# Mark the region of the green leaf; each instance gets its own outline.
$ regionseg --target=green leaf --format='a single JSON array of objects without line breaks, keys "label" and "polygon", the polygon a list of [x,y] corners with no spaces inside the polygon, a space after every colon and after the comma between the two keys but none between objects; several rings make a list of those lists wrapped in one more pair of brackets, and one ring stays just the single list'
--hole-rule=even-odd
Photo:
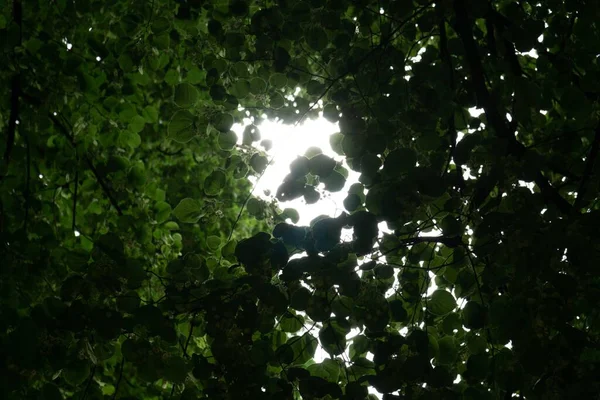
[{"label": "green leaf", "polygon": [[253,197],[249,199],[246,205],[246,208],[250,214],[250,215],[255,216],[259,215],[263,210],[264,209],[263,204],[259,199]]},{"label": "green leaf", "polygon": [[401,148],[393,151],[386,156],[384,166],[386,172],[394,174],[403,174],[408,172],[415,168],[417,160],[416,152],[410,148]]},{"label": "green leaf", "polygon": [[186,143],[199,134],[198,133],[196,127],[196,117],[186,110],[180,110],[173,115],[167,129],[169,138],[179,143]]},{"label": "green leaf", "polygon": [[456,217],[448,215],[448,216],[444,217],[441,223],[441,226],[443,234],[449,236],[456,236],[462,234],[462,227],[460,221]]},{"label": "green leaf", "polygon": [[170,381],[180,383],[185,381],[187,374],[188,370],[188,366],[186,361],[182,358],[178,356],[172,356],[166,360],[164,374],[165,372],[165,378]]},{"label": "green leaf", "polygon": [[439,316],[448,314],[456,308],[457,304],[455,299],[453,295],[449,292],[445,290],[437,290],[432,293],[429,300],[427,304],[428,310],[431,313]]},{"label": "green leaf", "polygon": [[300,315],[294,315],[288,312],[286,312],[281,318],[279,322],[281,330],[287,332],[293,333],[299,331],[304,325],[304,318]]},{"label": "green leaf", "polygon": [[334,123],[338,121],[339,119],[339,112],[335,104],[326,104],[323,109],[323,117],[329,121]]},{"label": "green leaf", "polygon": [[237,245],[238,241],[235,239],[231,239],[225,244],[221,250],[221,253],[223,257],[229,260],[234,260],[235,253],[235,249]]},{"label": "green leaf", "polygon": [[288,339],[287,343],[293,351],[293,359],[294,364],[298,365],[303,364],[314,357],[316,350],[318,346],[318,340],[311,335],[307,334],[302,336],[295,336]]},{"label": "green leaf", "polygon": [[213,100],[217,102],[221,102],[225,100],[227,96],[227,92],[223,86],[221,85],[216,85],[216,84],[211,86],[209,90],[209,94]]},{"label": "green leaf", "polygon": [[214,124],[215,127],[218,131],[223,132],[229,132],[234,123],[234,119],[232,115],[228,113],[222,113],[215,119]]},{"label": "green leaf", "polygon": [[311,376],[319,377],[327,380],[331,382],[338,382],[341,369],[339,364],[337,361],[327,358],[320,363],[313,364],[308,367],[308,371],[310,372]]},{"label": "green leaf", "polygon": [[89,377],[90,371],[90,366],[89,362],[82,360],[77,360],[63,370],[62,375],[66,382],[72,386],[76,387],[82,384]]},{"label": "green leaf", "polygon": [[204,191],[207,195],[211,196],[215,196],[221,193],[226,184],[227,178],[226,174],[221,170],[215,170],[204,180]]},{"label": "green leaf", "polygon": [[238,78],[245,78],[249,77],[248,64],[245,62],[243,62],[239,61],[241,62],[236,62],[231,68],[230,73]]},{"label": "green leaf", "polygon": [[487,348],[487,342],[485,338],[481,336],[473,335],[469,335],[467,339],[467,347],[468,349],[471,354],[481,354],[485,352]]},{"label": "green leaf", "polygon": [[116,303],[119,310],[125,312],[129,313],[133,313],[139,306],[141,301],[139,296],[135,291],[131,291],[121,296],[117,297]]},{"label": "green leaf", "polygon": [[198,92],[194,86],[189,83],[181,83],[175,88],[174,95],[174,101],[176,105],[182,108],[188,108],[192,106],[196,103],[198,96]]},{"label": "green leaf", "polygon": [[340,191],[344,188],[346,181],[343,175],[336,171],[334,171],[321,180],[325,185],[325,189],[331,192],[336,192]]},{"label": "green leaf", "polygon": [[404,301],[396,299],[389,302],[390,313],[392,321],[401,322],[405,322],[408,316],[408,314],[404,306]]},{"label": "green leaf", "polygon": [[145,167],[142,161],[138,161],[132,167],[129,171],[127,177],[129,183],[133,186],[138,188],[142,186],[146,183],[147,177]]},{"label": "green leaf", "polygon": [[[141,132],[144,128],[146,121],[142,116],[136,115],[137,116],[133,117],[128,126],[128,129],[132,132],[137,133]],[[131,147],[136,147],[140,144],[138,143],[135,145]]]},{"label": "green leaf", "polygon": [[340,155],[344,155],[344,152],[342,146],[342,142],[344,137],[345,136],[338,132],[331,135],[330,135],[329,139],[330,145],[333,151]]},{"label": "green leaf", "polygon": [[309,29],[305,37],[308,45],[315,51],[322,51],[328,45],[329,41],[327,34],[324,29],[315,26]]},{"label": "green leaf", "polygon": [[306,186],[304,189],[303,194],[304,200],[305,200],[307,204],[313,204],[317,202],[320,198],[320,193],[316,191],[314,187],[312,186]]},{"label": "green leaf", "polygon": [[320,330],[319,335],[319,339],[322,346],[324,350],[328,353],[332,355],[337,355],[341,354],[345,351],[346,345],[345,331],[340,329],[336,324],[328,323]]},{"label": "green leaf", "polygon": [[257,95],[261,94],[266,90],[267,86],[266,82],[262,79],[257,77],[250,79],[250,92],[255,95]]},{"label": "green leaf", "polygon": [[441,364],[451,364],[455,361],[458,356],[458,350],[456,340],[453,336],[444,336],[438,340],[439,354],[436,360]]},{"label": "green leaf", "polygon": [[172,210],[170,204],[167,203],[163,201],[160,201],[155,204],[154,208],[155,212],[155,219],[157,223],[161,223],[166,221],[170,216]]},{"label": "green leaf", "polygon": [[463,323],[466,328],[471,329],[479,329],[483,327],[485,323],[485,311],[481,304],[471,301],[469,301],[462,310]]},{"label": "green leaf", "polygon": [[221,133],[219,134],[218,141],[219,146],[222,150],[229,151],[233,149],[236,145],[238,140],[236,133],[233,131],[226,131],[228,132]]},{"label": "green leaf", "polygon": [[259,174],[263,173],[266,168],[267,167],[269,162],[268,158],[262,155],[258,154],[254,154],[251,158],[250,162],[250,166]]},{"label": "green leaf", "polygon": [[173,213],[177,219],[181,222],[186,223],[195,223],[204,215],[203,210],[201,204],[197,201],[191,198],[187,198],[180,201],[173,211]]},{"label": "green leaf", "polygon": [[326,177],[333,172],[336,162],[332,158],[325,155],[321,153],[315,155],[311,158],[309,157],[308,163],[309,171],[314,175],[318,175],[322,178]]},{"label": "green leaf", "polygon": [[181,77],[180,76],[179,72],[173,69],[170,69],[166,74],[164,79],[166,83],[173,86],[179,83]]},{"label": "green leaf", "polygon": [[280,216],[281,217],[285,219],[286,219],[290,218],[293,223],[297,223],[299,220],[299,215],[298,211],[292,208],[285,208]]},{"label": "green leaf", "polygon": [[133,71],[135,66],[131,57],[127,52],[123,53],[119,56],[118,61],[120,68],[125,72],[131,72]]},{"label": "green leaf", "polygon": [[221,244],[221,238],[218,236],[212,235],[207,237],[207,241],[206,242],[209,249],[215,251],[213,250],[218,250]]},{"label": "green leaf", "polygon": [[294,292],[293,291],[290,301],[290,306],[294,309],[299,311],[303,311],[307,308],[308,304],[311,294],[309,290],[303,287],[301,287]]},{"label": "green leaf", "polygon": [[237,98],[242,99],[248,96],[250,92],[250,85],[249,81],[245,80],[242,79],[235,82],[232,87],[230,91],[230,93],[237,97]]},{"label": "green leaf", "polygon": [[269,80],[269,84],[275,88],[276,88],[280,89],[285,87],[287,83],[288,78],[284,74],[280,73],[275,73],[270,76]]},{"label": "green leaf", "polygon": [[454,162],[459,165],[466,164],[471,156],[471,152],[475,146],[481,142],[481,135],[477,133],[472,133],[466,135],[457,143],[455,151],[453,155]]},{"label": "green leaf", "polygon": [[350,212],[355,211],[362,203],[362,201],[358,195],[350,193],[344,200],[343,203],[345,209]]},{"label": "green leaf", "polygon": [[278,109],[282,108],[285,104],[285,100],[282,94],[280,93],[275,93],[270,97],[269,101],[270,107],[274,109]]}]

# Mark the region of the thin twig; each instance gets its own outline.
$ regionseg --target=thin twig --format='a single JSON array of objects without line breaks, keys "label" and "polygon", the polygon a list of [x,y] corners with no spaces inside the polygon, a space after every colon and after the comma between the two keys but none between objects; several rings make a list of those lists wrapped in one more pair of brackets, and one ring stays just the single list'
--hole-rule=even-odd
[{"label": "thin twig", "polygon": [[[118,204],[116,200],[113,196],[108,186],[88,156],[84,154],[84,159],[86,163],[109,200],[111,204],[116,210],[119,216],[123,215],[122,211]],[[50,112],[49,117],[55,125],[67,138],[70,142],[73,148],[76,148],[76,144],[74,139],[70,133],[67,129],[56,116],[51,113]]]},{"label": "thin twig", "polygon": [[[454,69],[450,53],[448,49],[446,26],[446,22],[442,15],[438,28],[440,32],[440,56],[443,63],[446,65],[447,77],[453,97],[455,96],[455,90]],[[450,149],[446,165],[441,175],[447,174],[451,162],[454,158],[456,147],[458,134],[456,128],[454,113],[452,113],[448,119],[448,134],[450,138]],[[462,173],[462,165],[454,161],[456,165],[458,185],[461,190],[465,188],[466,185]]]},{"label": "thin twig", "polygon": [[25,200],[25,209],[24,228],[25,232],[27,229],[28,222],[29,218],[30,198],[30,192],[31,170],[31,154],[30,143],[28,138],[26,134],[23,137],[25,142],[26,148],[26,185],[24,194]]},{"label": "thin twig", "polygon": [[[94,165],[91,159],[86,155],[84,155],[84,159],[88,167],[92,172],[97,181],[106,195],[110,203],[116,210],[119,216],[124,215],[116,200],[112,194],[110,189]],[[57,116],[50,112],[48,115],[49,118],[62,134],[66,137],[73,148],[77,150],[77,145],[74,138],[69,130],[57,117]],[[30,103],[39,107],[39,100],[25,93],[21,93],[21,96]]]},{"label": "thin twig", "polygon": [[76,170],[75,175],[75,185],[73,197],[72,214],[72,227],[73,233],[76,229],[76,207],[77,203],[78,187],[78,176],[79,172],[80,171]]},{"label": "thin twig", "polygon": [[[9,117],[4,158],[5,167],[7,171],[16,136],[16,127],[19,116],[20,107],[19,98],[21,92],[20,79],[20,66],[16,64],[17,71],[11,80],[11,109]],[[13,0],[13,19],[19,30],[19,44],[22,40],[22,5],[20,0]],[[5,176],[0,176],[0,182],[4,177]]]},{"label": "thin twig", "polygon": [[90,387],[95,374],[96,369],[96,365],[94,365],[91,372],[85,388],[80,400],[84,400],[86,397]]},{"label": "thin twig", "polygon": [[123,356],[121,361],[120,366],[119,376],[115,386],[115,390],[112,399],[115,400],[117,396],[120,384],[122,379],[124,366],[125,361],[125,357]]},{"label": "thin twig", "polygon": [[[227,239],[229,241],[233,234],[237,224],[241,217],[243,211],[247,203],[251,197],[259,182],[262,177],[268,168],[274,160],[274,155],[268,162],[265,168],[259,176],[256,181],[251,190],[248,194],[244,200],[242,204],[239,212],[236,219],[233,224]],[[222,255],[221,257],[220,261],[222,259]]]},{"label": "thin twig", "polygon": [[[10,162],[11,155],[15,140],[17,123],[19,116],[19,105],[20,83],[19,73],[12,77],[11,86],[11,109],[8,124],[8,128],[6,140],[6,146],[4,154],[4,159],[5,169],[8,170],[8,166]],[[0,180],[5,177],[1,176]]]},{"label": "thin twig", "polygon": [[[389,35],[386,39],[381,41],[378,45],[368,52],[359,60],[356,63],[353,67],[357,69],[367,60],[371,58],[375,52],[386,47],[395,39],[397,33],[409,22],[424,10],[435,2],[431,1],[426,4],[417,10],[409,17],[398,25]],[[318,103],[329,91],[335,84],[352,72],[351,69],[347,69],[345,72],[334,78],[324,91],[298,119],[294,125],[297,126],[305,117]]]},{"label": "thin twig", "polygon": [[584,171],[582,177],[577,193],[577,197],[574,204],[574,209],[577,211],[582,208],[585,200],[585,195],[587,191],[589,182],[594,170],[596,158],[597,158],[600,146],[600,124],[596,127],[594,139],[591,145],[591,148],[586,160]]},{"label": "thin twig", "polygon": [[190,343],[194,327],[194,319],[196,315],[195,313],[192,317],[190,324],[190,329],[187,337],[186,342],[183,348],[183,353],[184,357],[188,358],[187,351],[189,344]]},{"label": "thin twig", "polygon": [[[475,278],[476,284],[482,307],[486,307],[481,290],[481,286],[479,282],[479,278],[476,271],[472,253],[468,245],[464,244],[464,248],[472,268]],[[486,336],[487,342],[490,347],[492,359],[494,359],[495,355],[495,348],[492,342],[492,334],[489,326],[485,328],[486,332]],[[493,379],[495,372],[494,363],[492,363],[492,370],[491,374]],[[492,379],[492,385],[495,386],[495,381],[496,380]]]},{"label": "thin twig", "polygon": [[448,247],[453,248],[463,244],[462,239],[458,236],[448,237],[450,236],[436,236],[434,237],[422,236],[420,237],[416,237],[400,240],[401,244],[393,248],[381,253],[380,255],[375,257],[374,259],[377,259],[405,247],[410,245],[414,245],[420,243],[442,243]]}]

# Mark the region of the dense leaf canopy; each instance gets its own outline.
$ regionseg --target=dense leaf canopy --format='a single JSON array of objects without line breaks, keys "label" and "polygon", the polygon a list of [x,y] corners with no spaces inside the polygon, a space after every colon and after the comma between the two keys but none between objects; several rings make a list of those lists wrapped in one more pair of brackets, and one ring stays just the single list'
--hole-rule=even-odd
[{"label": "dense leaf canopy", "polygon": [[[165,0],[137,1],[11,0],[0,5],[0,132],[0,369],[0,396],[4,399],[363,399],[377,396],[389,399],[597,399],[600,355],[600,194],[600,62],[600,2],[593,0],[450,0],[437,2],[421,0]],[[250,176],[260,177],[269,164],[269,142],[260,139],[260,121],[270,117],[292,124],[320,115],[340,125],[330,144],[351,169],[360,173],[360,183],[345,186],[348,170],[316,149],[296,159],[272,202],[251,196]],[[303,197],[309,205],[319,201],[320,194],[346,190],[345,213],[297,227],[298,213],[284,207],[285,201]],[[231,127],[250,121],[240,141]],[[352,230],[352,240],[342,240],[344,227]],[[328,355],[314,361],[318,347]]]}]

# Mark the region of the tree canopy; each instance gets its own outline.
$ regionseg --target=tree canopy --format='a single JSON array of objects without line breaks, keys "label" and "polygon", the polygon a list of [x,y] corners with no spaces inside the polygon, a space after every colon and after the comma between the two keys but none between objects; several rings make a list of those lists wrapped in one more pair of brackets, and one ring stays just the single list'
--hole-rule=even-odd
[{"label": "tree canopy", "polygon": [[[137,1],[11,0],[0,5],[1,66],[0,75],[0,352],[0,391],[2,399],[374,399],[590,399],[598,397],[600,310],[600,160],[600,2],[593,0],[393,0],[165,0]],[[360,173],[360,182],[346,185],[347,171],[341,163],[315,150],[296,159],[272,202],[253,195],[249,176],[259,177],[269,165],[269,142],[260,138],[260,122],[267,118],[294,124],[321,116],[340,125],[330,144],[351,169]],[[308,204],[318,203],[321,193],[347,191],[344,214],[316,219],[308,226],[297,226],[298,214],[284,202],[303,197]],[[246,124],[240,141],[232,129],[235,123]],[[352,230],[352,240],[342,240],[343,228]],[[319,345],[328,357],[314,361]]]}]

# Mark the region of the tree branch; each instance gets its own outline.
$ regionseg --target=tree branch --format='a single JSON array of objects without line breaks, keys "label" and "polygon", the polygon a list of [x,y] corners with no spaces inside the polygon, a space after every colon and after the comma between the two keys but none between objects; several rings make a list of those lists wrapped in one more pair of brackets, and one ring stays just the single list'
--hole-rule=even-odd
[{"label": "tree branch", "polygon": [[[442,15],[440,19],[438,26],[440,33],[440,57],[443,64],[445,63],[448,82],[454,96],[455,89],[454,70],[450,53],[449,52],[447,43],[446,22]],[[448,131],[447,133],[450,138],[450,150],[446,164],[442,174],[447,174],[456,149],[457,135],[454,113],[452,113],[447,122],[448,126]],[[462,192],[466,185],[462,173],[462,165],[457,163],[455,159],[457,170],[457,185]]]},{"label": "tree branch", "polygon": [[75,231],[76,229],[76,214],[77,204],[78,188],[79,172],[80,171],[76,170],[75,175],[75,184],[73,197],[72,212],[72,230]]},{"label": "tree branch", "polygon": [[[86,163],[104,192],[112,206],[116,209],[119,216],[123,215],[123,213],[106,182],[95,167],[92,161],[87,154],[83,156]],[[69,142],[74,149],[77,149],[75,140],[67,128],[53,113],[49,113],[48,117],[58,129],[69,141]],[[39,100],[25,93],[21,93],[21,96],[32,105],[39,106],[40,104]]]},{"label": "tree branch", "polygon": [[90,375],[85,388],[83,392],[80,400],[85,400],[86,397],[94,377],[96,370],[96,365],[94,365],[91,370]]},{"label": "tree branch", "polygon": [[196,313],[193,314],[190,324],[190,329],[187,337],[186,342],[182,350],[183,350],[183,354],[185,358],[188,358],[187,351],[189,344],[191,340],[194,327],[194,318],[196,317]]},{"label": "tree branch", "polygon": [[[384,49],[395,39],[396,35],[406,24],[414,19],[418,15],[434,3],[434,1],[430,1],[418,9],[410,16],[399,24],[395,29],[390,32],[389,36],[382,40],[381,40],[379,44],[368,52],[352,66],[357,70],[365,61],[372,58],[377,51]],[[294,126],[297,126],[305,117],[330,90],[336,83],[347,76],[352,73],[352,69],[348,69],[333,79],[323,92],[301,116],[297,120]]]},{"label": "tree branch", "polygon": [[[92,172],[96,179],[112,205],[120,216],[123,215],[122,211],[118,204],[116,200],[113,196],[108,186],[104,180],[95,167],[90,158],[86,155],[84,155],[84,159],[88,167]],[[76,143],[74,139],[68,130],[61,122],[56,116],[51,113],[50,112],[49,117],[55,125],[63,134],[70,142],[73,148],[76,148]]]},{"label": "tree branch", "polygon": [[[504,117],[500,114],[495,98],[491,96],[487,88],[486,83],[485,76],[477,45],[473,37],[472,26],[464,0],[455,0],[454,4],[454,8],[456,16],[455,30],[463,43],[467,62],[471,75],[478,103],[478,105],[484,109],[489,124],[495,132],[497,136],[507,141],[508,146],[507,150],[518,157],[522,156],[526,150],[524,146],[516,139]],[[534,181],[540,189],[542,195],[547,201],[555,204],[562,213],[569,214],[573,211],[572,205],[564,199],[540,172],[537,172],[535,176]]]},{"label": "tree branch", "polygon": [[[21,91],[19,66],[17,65],[17,71],[11,80],[11,95],[10,99],[11,109],[9,117],[7,132],[5,153],[4,154],[4,161],[6,170],[8,173],[8,167],[16,136],[16,127],[19,116],[19,107],[20,109],[19,99]],[[19,31],[19,43],[22,41],[22,5],[20,0],[13,0],[13,21],[17,24]],[[4,177],[5,176],[0,176],[0,182]]]},{"label": "tree branch", "polygon": [[460,236],[419,236],[417,237],[409,238],[400,240],[400,244],[382,253],[378,256],[373,259],[377,259],[393,252],[399,249],[410,245],[414,245],[420,243],[440,243],[450,248],[455,248],[459,246],[464,244]]},{"label": "tree branch", "polygon": [[120,366],[119,376],[115,386],[115,390],[112,399],[115,400],[117,396],[120,384],[122,379],[124,366],[125,360],[124,356],[123,356],[121,361]]},{"label": "tree branch", "polygon": [[24,229],[26,232],[27,228],[29,217],[30,200],[31,164],[31,153],[30,142],[27,135],[23,135],[26,147],[26,184],[24,193],[25,201],[25,208]]},{"label": "tree branch", "polygon": [[[4,154],[4,159],[5,169],[8,170],[8,166],[10,162],[11,155],[16,135],[16,131],[17,121],[19,117],[19,106],[20,84],[20,78],[17,73],[11,80],[11,109],[8,123],[8,127],[6,139],[6,146]],[[3,175],[0,180],[5,177]]]},{"label": "tree branch", "polygon": [[579,187],[577,191],[577,197],[574,204],[574,208],[576,211],[581,209],[585,203],[585,195],[587,191],[589,182],[594,170],[595,163],[600,147],[600,124],[596,127],[594,139],[591,145],[591,148],[586,161],[584,170]]}]

